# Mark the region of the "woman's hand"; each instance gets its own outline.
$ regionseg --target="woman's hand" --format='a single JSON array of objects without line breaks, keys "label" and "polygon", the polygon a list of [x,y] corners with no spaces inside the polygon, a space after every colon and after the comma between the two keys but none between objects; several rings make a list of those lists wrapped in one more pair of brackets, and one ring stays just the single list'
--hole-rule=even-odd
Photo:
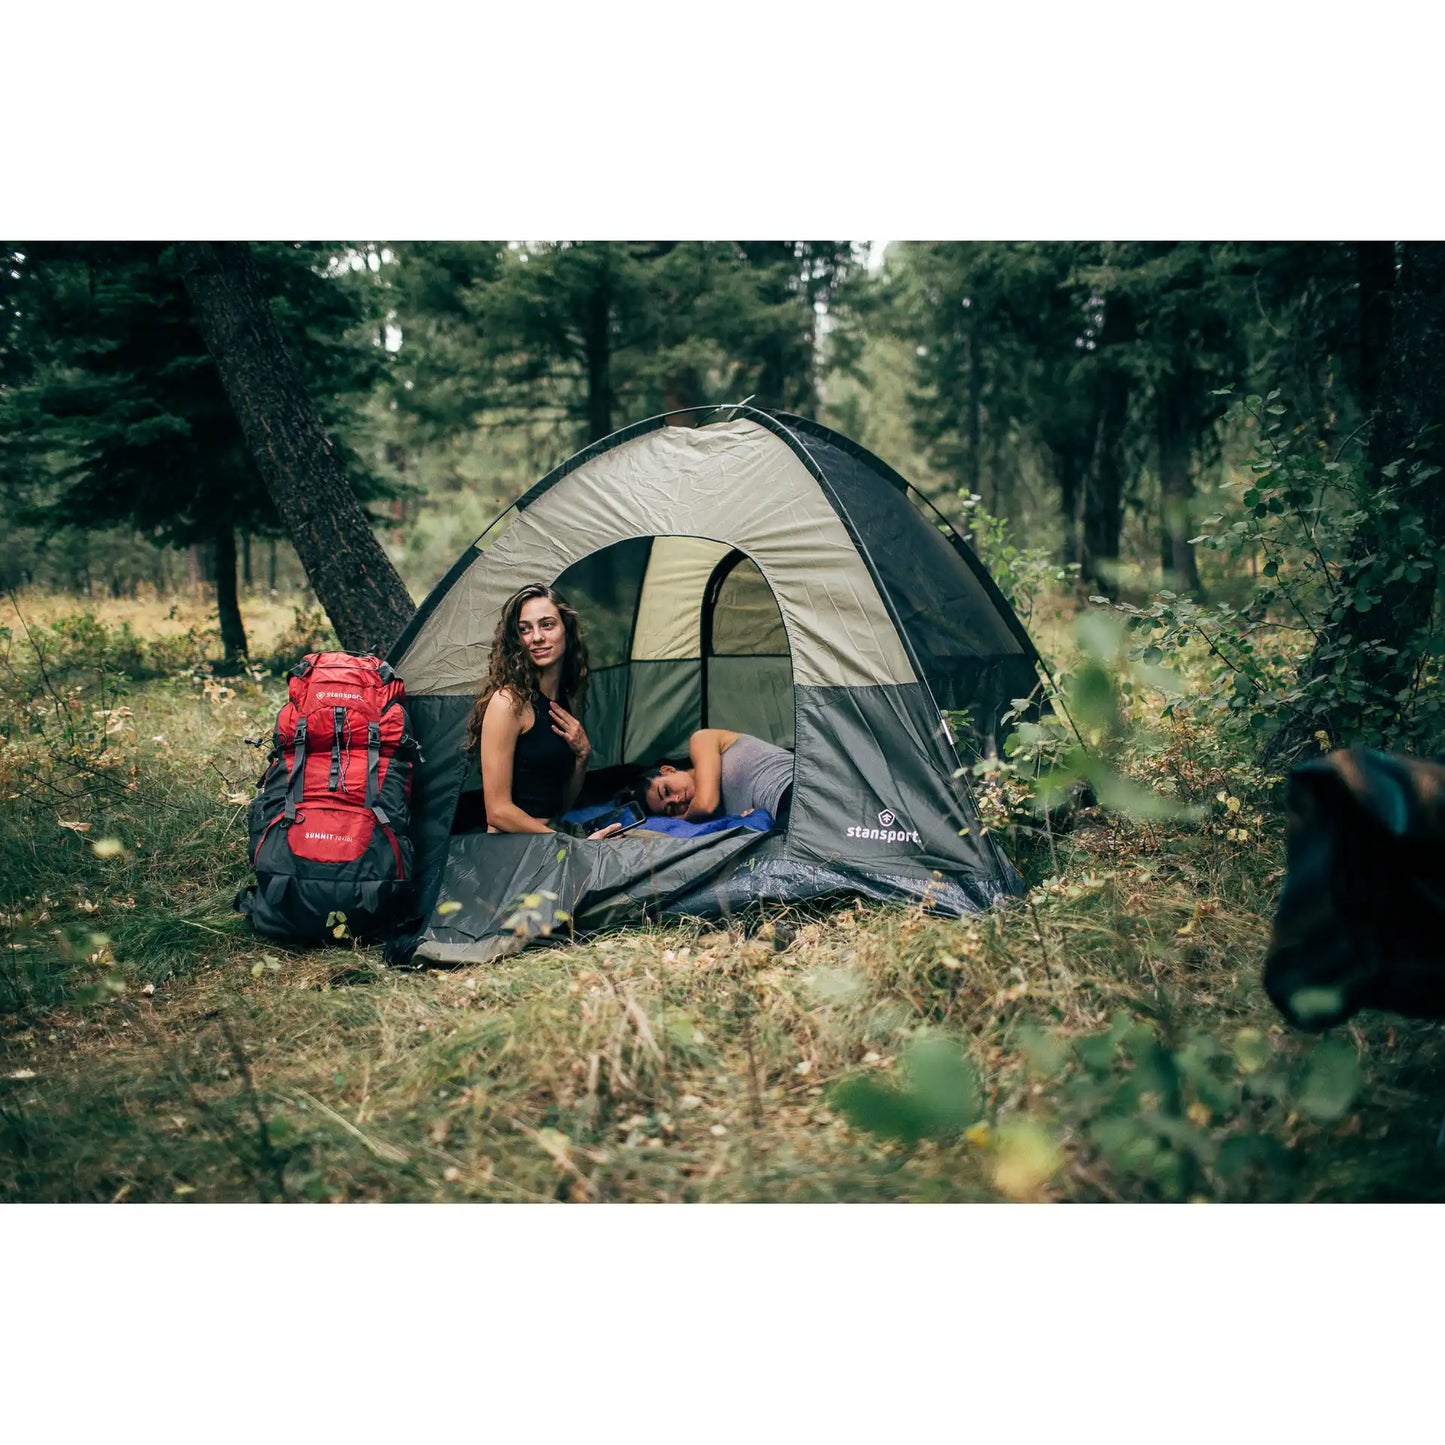
[{"label": "woman's hand", "polygon": [[586,836],[588,841],[604,839],[619,834],[622,830],[622,826],[618,823],[614,823],[600,830],[593,832]]},{"label": "woman's hand", "polygon": [[552,700],[549,707],[550,718],[553,731],[563,738],[577,759],[585,760],[590,754],[590,744],[580,721]]}]

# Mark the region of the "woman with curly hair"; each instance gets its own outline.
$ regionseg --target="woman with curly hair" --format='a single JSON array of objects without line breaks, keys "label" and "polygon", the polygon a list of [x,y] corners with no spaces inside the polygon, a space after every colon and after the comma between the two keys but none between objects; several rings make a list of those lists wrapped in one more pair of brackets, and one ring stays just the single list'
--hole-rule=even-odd
[{"label": "woman with curly hair", "polygon": [[467,723],[468,750],[479,748],[488,832],[547,833],[554,831],[547,820],[557,818],[573,804],[582,786],[591,748],[579,718],[588,672],[588,656],[577,613],[552,588],[535,583],[519,589],[504,605],[493,641],[487,678]]}]

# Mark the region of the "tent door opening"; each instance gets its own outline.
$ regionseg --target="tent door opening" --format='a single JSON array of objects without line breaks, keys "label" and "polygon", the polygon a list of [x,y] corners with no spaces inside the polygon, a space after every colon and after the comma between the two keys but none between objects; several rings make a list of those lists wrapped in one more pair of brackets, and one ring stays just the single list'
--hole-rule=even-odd
[{"label": "tent door opening", "polygon": [[730,728],[791,749],[794,744],[792,660],[778,602],[757,564],[727,543],[691,535],[633,538],[599,549],[564,569],[553,585],[579,613],[591,660],[585,716],[595,774],[686,758],[690,733],[702,726]]}]

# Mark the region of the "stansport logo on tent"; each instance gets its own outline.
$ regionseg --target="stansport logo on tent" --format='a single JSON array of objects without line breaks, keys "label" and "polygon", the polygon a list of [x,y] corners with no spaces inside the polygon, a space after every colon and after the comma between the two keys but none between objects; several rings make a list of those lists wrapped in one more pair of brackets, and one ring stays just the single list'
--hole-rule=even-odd
[{"label": "stansport logo on tent", "polygon": [[919,832],[899,826],[903,822],[892,808],[885,808],[877,814],[878,827],[853,825],[846,830],[846,837],[874,841],[899,842],[906,841],[921,843]]}]

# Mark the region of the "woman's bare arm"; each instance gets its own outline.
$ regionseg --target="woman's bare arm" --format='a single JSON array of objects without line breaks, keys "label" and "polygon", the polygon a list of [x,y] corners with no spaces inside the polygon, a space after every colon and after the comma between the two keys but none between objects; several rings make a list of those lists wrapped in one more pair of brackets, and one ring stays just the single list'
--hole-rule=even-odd
[{"label": "woman's bare arm", "polygon": [[515,747],[522,730],[521,720],[514,711],[510,692],[503,688],[491,698],[484,714],[480,748],[484,797],[489,830],[510,833],[549,833],[553,831],[545,823],[524,812],[513,803],[511,793]]},{"label": "woman's bare arm", "polygon": [[694,779],[694,792],[692,801],[685,815],[687,821],[701,821],[716,815],[721,805],[720,781],[721,777],[721,753],[738,738],[738,733],[722,729],[708,728],[694,731],[689,740],[689,753]]},{"label": "woman's bare arm", "polygon": [[565,788],[561,812],[565,814],[574,804],[582,788],[590,756],[590,743],[581,722],[553,700],[549,705],[550,721],[553,730],[566,741],[574,756],[573,770]]}]

